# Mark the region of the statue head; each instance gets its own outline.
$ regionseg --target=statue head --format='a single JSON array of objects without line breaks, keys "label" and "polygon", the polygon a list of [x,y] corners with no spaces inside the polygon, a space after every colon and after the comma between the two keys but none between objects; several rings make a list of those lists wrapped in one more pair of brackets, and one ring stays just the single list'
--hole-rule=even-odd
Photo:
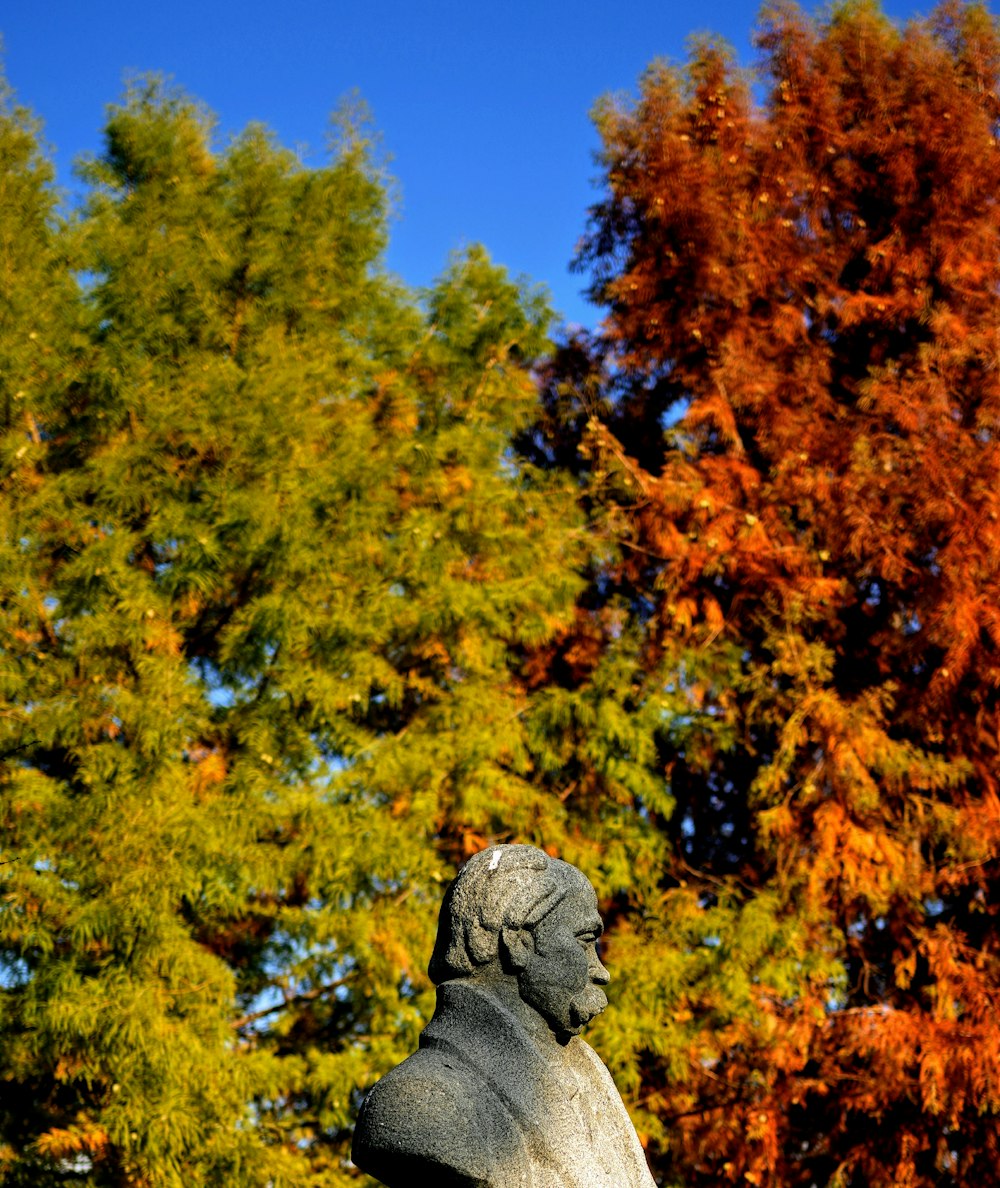
[{"label": "statue head", "polygon": [[608,1004],[602,988],[610,979],[597,953],[597,942],[603,930],[593,886],[577,868],[527,845],[498,845],[473,856],[448,889],[440,913],[437,938],[428,971],[434,984],[465,977],[515,980],[521,1000],[539,1013],[560,1038],[576,1034]]}]

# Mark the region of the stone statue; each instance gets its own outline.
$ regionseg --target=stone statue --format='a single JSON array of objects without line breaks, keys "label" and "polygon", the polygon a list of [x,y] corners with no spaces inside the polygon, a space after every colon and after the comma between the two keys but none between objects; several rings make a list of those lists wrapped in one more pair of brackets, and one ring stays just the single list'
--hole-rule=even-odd
[{"label": "stone statue", "polygon": [[436,1013],[420,1037],[419,1049],[374,1086],[360,1110],[352,1154],[356,1164],[391,1188],[654,1188],[640,1143],[608,1070],[578,1032],[608,1004],[603,989],[610,979],[596,949],[603,928],[593,887],[578,869],[527,845],[499,845],[477,854],[466,864],[445,895],[429,974],[438,988]]}]

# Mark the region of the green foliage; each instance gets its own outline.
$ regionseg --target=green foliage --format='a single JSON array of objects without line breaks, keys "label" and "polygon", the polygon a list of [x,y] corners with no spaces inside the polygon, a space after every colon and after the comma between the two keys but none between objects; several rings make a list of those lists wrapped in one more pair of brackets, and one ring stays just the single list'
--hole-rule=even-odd
[{"label": "green foliage", "polygon": [[8,106],[3,113],[0,248],[6,281],[0,325],[3,658],[0,715],[3,914],[0,918],[0,1164],[6,1184],[331,1185],[356,1181],[346,1156],[359,1093],[411,1048],[431,1005],[424,971],[441,886],[482,829],[531,832],[541,799],[531,785],[531,703],[517,674],[526,654],[570,623],[586,547],[569,482],[516,459],[510,442],[534,414],[533,360],[545,349],[548,312],[540,297],[515,285],[478,250],[454,260],[422,307],[383,271],[385,188],[360,129],[348,126],[325,169],[305,170],[262,129],[251,128],[223,151],[212,145],[210,119],[184,96],[143,82],[108,117],[105,154],[83,167],[90,199],[71,227],[58,224],[27,118]]}]

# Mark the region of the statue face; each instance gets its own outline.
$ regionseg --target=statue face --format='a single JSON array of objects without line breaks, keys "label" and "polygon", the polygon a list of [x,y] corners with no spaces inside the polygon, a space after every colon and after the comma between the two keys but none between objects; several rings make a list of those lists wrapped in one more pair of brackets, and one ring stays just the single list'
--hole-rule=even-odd
[{"label": "statue face", "polygon": [[602,988],[611,978],[597,955],[597,943],[603,929],[594,891],[588,884],[571,892],[533,928],[533,949],[518,976],[520,996],[544,1017],[557,1036],[577,1035],[586,1024],[607,1007],[607,999]]}]

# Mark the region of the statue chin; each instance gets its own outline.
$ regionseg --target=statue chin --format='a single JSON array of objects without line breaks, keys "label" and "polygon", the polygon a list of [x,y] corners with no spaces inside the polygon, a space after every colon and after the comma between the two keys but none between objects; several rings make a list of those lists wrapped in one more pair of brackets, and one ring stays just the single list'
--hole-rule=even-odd
[{"label": "statue chin", "polygon": [[607,996],[599,986],[590,985],[568,999],[564,997],[560,1000],[549,994],[539,994],[534,986],[523,981],[520,988],[522,999],[543,1017],[556,1036],[565,1037],[578,1035],[594,1018],[605,1010],[608,1004]]},{"label": "statue chin", "polygon": [[598,1015],[604,1011],[608,1004],[607,997],[601,989],[595,986],[591,986],[578,995],[574,996],[569,1005],[569,1011],[570,1027],[565,1029],[571,1034],[576,1035]]},{"label": "statue chin", "polygon": [[596,1018],[608,1006],[608,998],[599,986],[588,986],[587,990],[582,991],[570,999],[568,1003],[560,1006],[554,1011],[551,1004],[532,1003],[531,999],[524,999],[543,1016],[557,1036],[578,1036],[591,1020]]}]

